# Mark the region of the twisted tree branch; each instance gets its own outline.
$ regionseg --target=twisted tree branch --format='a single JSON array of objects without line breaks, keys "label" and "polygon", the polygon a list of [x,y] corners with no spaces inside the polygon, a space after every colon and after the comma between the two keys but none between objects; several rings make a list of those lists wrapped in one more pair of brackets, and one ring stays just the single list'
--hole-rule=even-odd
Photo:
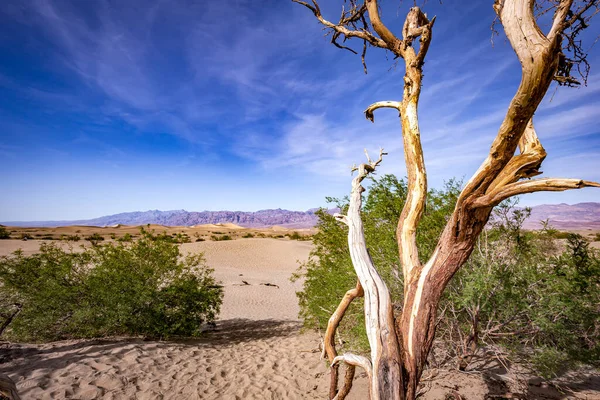
[{"label": "twisted tree branch", "polygon": [[528,193],[543,191],[563,191],[571,189],[580,189],[586,187],[600,187],[600,183],[578,179],[552,178],[540,178],[512,183],[505,186],[491,195],[486,195],[479,198],[473,203],[473,207],[486,207],[495,206],[507,198]]},{"label": "twisted tree branch", "polygon": [[[328,321],[328,323],[324,338],[323,352],[322,356],[326,355],[332,365],[331,370],[330,388],[329,397],[331,399],[336,398],[340,400],[344,399],[350,390],[352,383],[352,379],[345,379],[345,383],[343,389],[338,394],[338,382],[339,368],[337,364],[332,364],[337,355],[337,351],[335,347],[335,333],[349,306],[354,299],[365,295],[359,280],[357,282],[356,287],[347,291],[337,308]],[[346,377],[350,374],[354,377],[354,367],[351,371],[347,370]]]},{"label": "twisted tree branch", "polygon": [[365,117],[372,122],[374,122],[374,116],[373,112],[378,109],[381,108],[392,108],[397,109],[399,112],[401,108],[401,102],[395,101],[381,101],[370,105],[364,112],[365,113]]}]

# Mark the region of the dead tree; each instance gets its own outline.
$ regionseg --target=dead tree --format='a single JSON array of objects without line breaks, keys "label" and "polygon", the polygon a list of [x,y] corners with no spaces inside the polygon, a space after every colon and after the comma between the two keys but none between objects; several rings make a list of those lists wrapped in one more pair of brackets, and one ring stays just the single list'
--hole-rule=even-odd
[{"label": "dead tree", "polygon": [[[586,67],[585,55],[574,39],[598,10],[600,0],[581,1],[575,4],[573,0],[550,0],[538,5],[535,0],[496,0],[493,7],[521,64],[522,78],[486,159],[465,186],[432,256],[427,262],[421,263],[416,242],[416,232],[426,203],[427,183],[417,112],[423,74],[423,64],[431,41],[435,18],[430,19],[416,5],[408,12],[399,38],[382,22],[377,0],[347,0],[339,22],[334,23],[324,18],[316,0],[310,3],[298,0],[291,0],[308,8],[331,35],[331,42],[338,47],[357,53],[343,44],[348,39],[361,39],[363,66],[368,46],[385,49],[404,61],[405,66],[403,95],[400,101],[384,101],[369,105],[364,114],[373,122],[375,110],[386,107],[399,110],[408,182],[408,196],[398,222],[397,238],[404,282],[404,295],[401,313],[395,315],[391,298],[385,283],[374,266],[366,247],[360,213],[361,206],[362,180],[381,163],[383,151],[377,161],[370,161],[356,168],[358,174],[353,180],[348,215],[337,215],[337,219],[348,225],[348,240],[352,261],[358,277],[357,288],[350,289],[329,322],[325,338],[324,352],[332,363],[330,399],[343,399],[350,390],[356,365],[363,368],[369,377],[371,399],[415,399],[417,387],[435,336],[437,308],[444,290],[452,277],[468,258],[495,205],[512,196],[539,191],[561,191],[591,186],[600,187],[598,183],[577,179],[531,178],[540,174],[540,166],[546,155],[533,126],[532,116],[554,80],[567,86],[580,83],[570,73],[575,64]],[[337,355],[333,338],[337,327],[351,301],[363,294],[368,339],[371,347],[371,359],[351,354]],[[554,11],[550,32],[543,33],[536,22],[536,13],[544,13]],[[342,388],[338,389],[338,366],[341,361],[349,365]]]}]

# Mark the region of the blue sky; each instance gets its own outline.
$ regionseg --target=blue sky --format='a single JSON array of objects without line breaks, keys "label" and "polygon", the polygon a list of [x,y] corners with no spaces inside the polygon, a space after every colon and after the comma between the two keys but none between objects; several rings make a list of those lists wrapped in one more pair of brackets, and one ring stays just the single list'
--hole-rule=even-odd
[{"label": "blue sky", "polygon": [[[401,132],[397,115],[388,109],[377,113],[374,125],[365,119],[362,112],[373,101],[400,99],[403,67],[378,48],[367,53],[368,74],[364,75],[359,57],[331,46],[310,11],[287,0],[226,0],[218,2],[182,0],[109,1],[97,0],[2,0],[0,7],[0,149],[1,177],[0,220],[80,219],[133,210],[162,209],[253,211],[268,208],[306,209],[325,205],[324,196],[344,196],[350,189],[349,165],[363,161],[363,147],[375,154],[381,145],[390,153],[379,172],[404,176]],[[440,187],[444,180],[454,177],[468,179],[483,160],[521,77],[517,59],[502,34],[491,43],[492,1],[470,2],[468,7],[430,1],[423,10],[438,17],[426,63],[420,110],[421,129],[430,187]],[[591,49],[592,70],[587,87],[575,89],[552,87],[534,119],[541,140],[549,154],[543,169],[546,176],[581,178],[600,181],[600,47]],[[585,190],[524,196],[520,204],[600,201],[599,190]],[[399,35],[409,2],[384,1],[383,20]],[[321,1],[323,12],[328,19],[338,19],[342,0]],[[590,45],[600,32],[599,20],[586,34]]]}]

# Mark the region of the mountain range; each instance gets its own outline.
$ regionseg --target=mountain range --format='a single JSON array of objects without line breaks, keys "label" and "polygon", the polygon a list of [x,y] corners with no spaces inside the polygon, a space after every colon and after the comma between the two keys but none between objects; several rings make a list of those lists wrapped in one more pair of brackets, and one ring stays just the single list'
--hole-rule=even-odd
[{"label": "mountain range", "polygon": [[[294,211],[279,209],[269,209],[254,212],[232,211],[213,211],[191,212],[183,210],[162,211],[156,210],[128,212],[85,220],[57,221],[31,221],[27,222],[19,221],[4,222],[1,224],[11,226],[48,227],[79,225],[94,226],[133,225],[158,224],[168,226],[189,226],[207,224],[232,223],[245,227],[265,227],[277,225],[289,228],[309,228],[315,226],[318,218],[315,214],[317,208],[306,211]],[[537,229],[541,227],[540,221],[548,220],[553,227],[561,230],[576,229],[600,229],[600,203],[594,202],[571,204],[542,205],[531,207],[531,215],[523,226],[528,229]],[[329,210],[333,212],[338,210]]]},{"label": "mountain range", "polygon": [[306,211],[292,211],[280,209],[268,209],[254,212],[232,211],[213,211],[191,212],[184,210],[161,211],[155,210],[129,212],[111,215],[85,220],[57,221],[31,221],[27,222],[17,221],[1,223],[10,226],[49,227],[79,225],[92,226],[135,225],[157,224],[167,226],[190,226],[208,224],[231,223],[246,227],[265,227],[278,225],[290,228],[309,228],[316,225],[317,217],[314,213],[319,209],[313,209]]},{"label": "mountain range", "polygon": [[587,202],[570,205],[563,203],[554,205],[550,204],[531,207],[531,214],[524,224],[524,228],[529,229],[540,229],[542,226],[540,221],[548,220],[551,226],[559,230],[580,229],[600,229],[600,203],[596,202]]}]

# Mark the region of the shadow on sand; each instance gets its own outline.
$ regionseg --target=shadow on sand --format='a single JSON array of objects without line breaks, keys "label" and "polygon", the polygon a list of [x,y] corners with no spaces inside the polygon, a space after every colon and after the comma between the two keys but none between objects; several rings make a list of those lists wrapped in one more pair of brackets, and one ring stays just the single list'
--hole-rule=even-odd
[{"label": "shadow on sand", "polygon": [[511,392],[507,383],[508,371],[502,366],[496,363],[496,365],[483,371],[481,375],[487,386],[489,391],[487,399],[520,399],[524,400],[535,399],[550,399],[554,400],[563,399],[572,399],[587,398],[586,396],[582,397],[577,395],[578,392],[593,390],[600,391],[600,376],[595,374],[575,373],[571,373],[567,376],[563,377],[551,382],[539,377],[535,377],[525,378],[520,386],[524,389],[517,392]]},{"label": "shadow on sand", "polygon": [[284,337],[296,334],[300,331],[302,325],[299,321],[231,319],[217,322],[206,330],[201,337],[193,338],[178,338],[171,340],[149,340],[141,338],[121,337],[106,339],[69,340],[37,345],[33,344],[20,344],[6,343],[0,344],[0,372],[11,375],[18,371],[23,376],[25,371],[40,370],[48,370],[66,367],[71,364],[75,364],[107,354],[119,359],[126,353],[132,350],[132,346],[143,344],[148,349],[176,347],[217,347],[231,345],[276,337]]}]

